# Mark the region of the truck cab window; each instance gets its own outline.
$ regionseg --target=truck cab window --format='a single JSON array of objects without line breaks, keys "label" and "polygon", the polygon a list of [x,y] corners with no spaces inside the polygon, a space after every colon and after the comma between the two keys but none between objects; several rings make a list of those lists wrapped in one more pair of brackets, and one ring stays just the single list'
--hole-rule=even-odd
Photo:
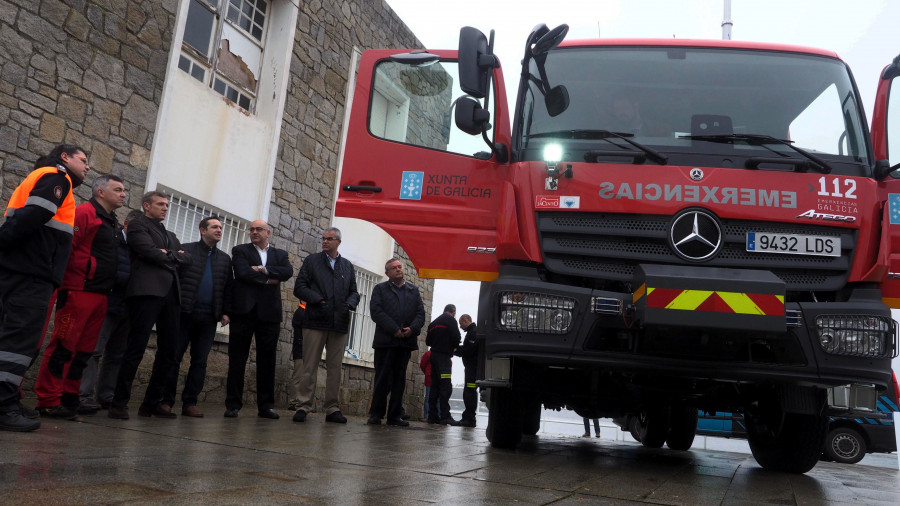
[{"label": "truck cab window", "polygon": [[[458,86],[458,64],[454,61],[444,61],[430,66],[418,67],[389,61],[385,61],[377,65],[369,112],[369,130],[372,135],[389,140],[462,155],[473,156],[486,149],[480,136],[471,136],[460,131],[454,125],[453,111],[456,100],[463,95]],[[489,139],[494,133],[488,130]]]}]

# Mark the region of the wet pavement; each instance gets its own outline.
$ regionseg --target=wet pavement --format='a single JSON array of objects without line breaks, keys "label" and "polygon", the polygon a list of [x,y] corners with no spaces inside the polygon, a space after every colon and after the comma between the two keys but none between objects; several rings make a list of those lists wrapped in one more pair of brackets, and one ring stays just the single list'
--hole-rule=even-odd
[{"label": "wet pavement", "polygon": [[325,423],[323,413],[313,413],[304,424],[291,422],[291,412],[280,410],[281,420],[259,419],[254,410],[244,409],[236,420],[223,418],[221,406],[202,406],[207,418],[170,420],[136,417],[126,421],[108,419],[103,411],[80,422],[43,420],[41,429],[28,434],[0,432],[0,504],[244,504],[253,503],[276,504],[315,503],[389,505],[434,503],[447,504],[671,504],[900,504],[900,479],[894,455],[882,456],[881,465],[844,465],[822,462],[806,475],[788,475],[763,471],[748,454],[705,450],[682,452],[648,449],[630,442],[547,434],[525,439],[517,451],[491,449],[482,428],[441,427],[413,421],[408,428],[366,425],[363,417],[349,417],[348,425]]}]

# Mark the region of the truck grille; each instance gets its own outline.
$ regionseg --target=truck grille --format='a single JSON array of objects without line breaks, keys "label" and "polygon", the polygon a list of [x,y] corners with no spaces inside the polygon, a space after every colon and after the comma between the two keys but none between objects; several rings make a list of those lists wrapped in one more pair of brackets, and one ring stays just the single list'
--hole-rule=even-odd
[{"label": "truck grille", "polygon": [[[635,215],[600,213],[538,212],[537,219],[545,268],[556,274],[625,282],[633,280],[635,267],[641,263],[677,265],[700,265],[713,267],[769,270],[785,282],[787,291],[830,291],[839,289],[845,285],[852,262],[852,255],[856,245],[857,231],[834,227],[739,220],[722,220],[724,246],[715,257],[699,264],[687,262],[675,254],[668,244],[667,235],[673,217],[666,215]],[[818,235],[841,237],[841,256],[834,257],[746,252],[745,244],[747,232]]]}]

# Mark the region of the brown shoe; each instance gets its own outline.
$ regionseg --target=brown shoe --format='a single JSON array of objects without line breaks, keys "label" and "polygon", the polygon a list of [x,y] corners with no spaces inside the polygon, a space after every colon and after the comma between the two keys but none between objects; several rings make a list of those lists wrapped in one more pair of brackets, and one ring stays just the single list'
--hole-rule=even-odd
[{"label": "brown shoe", "polygon": [[177,415],[171,411],[171,407],[166,404],[159,404],[155,406],[144,404],[142,404],[137,412],[141,416],[148,417],[155,416],[161,418],[176,418]]},{"label": "brown shoe", "polygon": [[184,406],[181,412],[182,416],[194,417],[199,418],[204,417],[204,414],[198,409],[196,405],[192,405],[188,406]]}]

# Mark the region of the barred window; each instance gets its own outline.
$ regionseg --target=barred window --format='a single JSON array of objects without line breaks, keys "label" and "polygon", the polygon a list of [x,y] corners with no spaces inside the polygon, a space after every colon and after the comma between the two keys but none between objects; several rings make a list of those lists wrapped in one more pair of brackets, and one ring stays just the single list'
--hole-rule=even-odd
[{"label": "barred window", "polygon": [[202,219],[214,215],[219,217],[223,226],[223,234],[222,239],[218,245],[219,249],[229,254],[235,245],[249,242],[248,230],[249,226],[248,222],[233,216],[215,207],[196,200],[164,187],[158,188],[169,195],[169,211],[163,223],[167,230],[173,232],[181,243],[185,243],[198,241],[200,237],[198,225]]},{"label": "barred window", "polygon": [[358,292],[360,296],[360,301],[355,311],[351,311],[351,319],[347,349],[345,354],[362,361],[372,363],[374,359],[372,344],[375,328],[375,324],[371,317],[369,306],[370,299],[375,285],[382,281],[382,277],[360,268],[354,267]]}]

